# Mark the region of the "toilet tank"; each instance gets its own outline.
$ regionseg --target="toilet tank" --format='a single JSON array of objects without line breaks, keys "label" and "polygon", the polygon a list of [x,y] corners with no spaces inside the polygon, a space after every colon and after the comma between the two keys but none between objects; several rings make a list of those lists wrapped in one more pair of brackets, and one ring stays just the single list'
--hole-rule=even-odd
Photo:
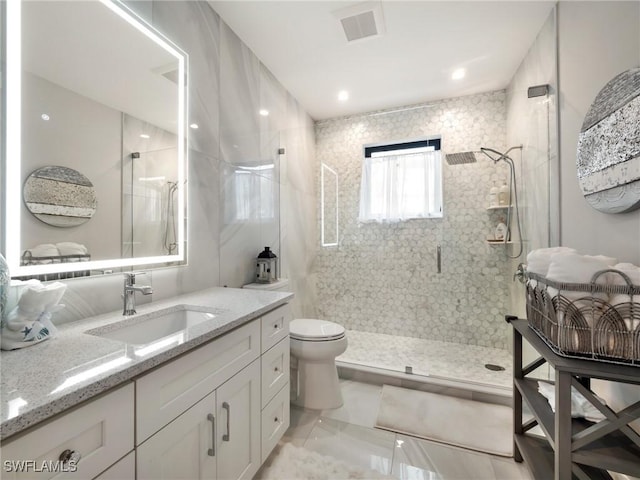
[{"label": "toilet tank", "polygon": [[287,292],[290,291],[288,279],[278,279],[277,281],[269,283],[252,283],[244,285],[242,288],[263,290]]}]

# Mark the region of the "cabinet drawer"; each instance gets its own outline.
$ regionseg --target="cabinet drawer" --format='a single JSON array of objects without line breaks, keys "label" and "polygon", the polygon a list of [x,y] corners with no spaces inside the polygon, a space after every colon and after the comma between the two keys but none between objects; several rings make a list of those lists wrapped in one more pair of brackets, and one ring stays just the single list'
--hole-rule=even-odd
[{"label": "cabinet drawer", "polygon": [[287,382],[283,387],[262,411],[262,445],[262,461],[263,463],[289,427],[290,417],[289,385]]},{"label": "cabinet drawer", "polygon": [[289,324],[291,320],[291,310],[289,305],[286,304],[272,311],[267,313],[261,317],[262,329],[262,352],[264,353],[285,337],[289,332]]},{"label": "cabinet drawer", "polygon": [[244,326],[232,331],[136,380],[136,446],[141,443],[150,436],[215,389],[233,375],[259,357],[260,353],[260,321],[256,320]]},{"label": "cabinet drawer", "polygon": [[135,479],[135,452],[132,452],[112,466],[107,470],[93,480],[116,480]]},{"label": "cabinet drawer", "polygon": [[[134,401],[134,384],[129,384],[58,417],[15,440],[2,445],[2,479],[35,478],[39,479],[62,478],[90,479],[95,477],[133,449]],[[56,463],[65,449],[80,453],[80,459],[75,468],[70,464],[64,465]],[[29,462],[22,471],[18,471],[17,461],[25,461]],[[57,468],[57,471],[43,471]]]},{"label": "cabinet drawer", "polygon": [[262,356],[261,374],[262,388],[262,407],[264,407],[282,388],[289,380],[290,358],[290,346],[289,337],[288,335],[279,342]]}]

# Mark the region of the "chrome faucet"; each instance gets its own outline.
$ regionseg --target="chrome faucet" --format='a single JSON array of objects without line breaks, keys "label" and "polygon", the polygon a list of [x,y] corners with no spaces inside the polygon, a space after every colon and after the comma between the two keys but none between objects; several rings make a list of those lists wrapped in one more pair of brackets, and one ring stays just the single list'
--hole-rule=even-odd
[{"label": "chrome faucet", "polygon": [[135,278],[137,274],[141,274],[145,272],[125,272],[124,289],[123,300],[124,298],[124,304],[123,315],[132,315],[136,313],[135,304],[135,292],[140,292],[144,295],[149,295],[153,293],[153,290],[151,286],[135,286]]}]

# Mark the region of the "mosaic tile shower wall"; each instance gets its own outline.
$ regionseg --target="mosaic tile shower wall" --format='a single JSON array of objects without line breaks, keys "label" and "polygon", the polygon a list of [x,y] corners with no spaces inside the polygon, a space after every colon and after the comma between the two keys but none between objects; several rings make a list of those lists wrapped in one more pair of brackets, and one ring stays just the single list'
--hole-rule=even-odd
[{"label": "mosaic tile shower wall", "polygon": [[[509,265],[504,246],[487,244],[505,211],[487,211],[487,197],[493,182],[499,187],[509,172],[505,164],[496,165],[486,157],[477,154],[477,163],[449,166],[443,159],[444,215],[443,219],[417,219],[395,223],[357,223],[363,145],[408,140],[441,134],[443,153],[478,151],[482,145],[504,151],[506,135],[505,91],[499,91],[432,102],[402,109],[328,120],[316,124],[316,159],[318,178],[321,161],[337,171],[339,178],[339,245],[335,247],[320,247],[316,267],[319,316],[339,323],[351,329],[508,349],[508,326],[503,319],[509,308],[507,284],[510,279]],[[442,247],[442,273],[437,272],[436,250],[439,243]]]}]

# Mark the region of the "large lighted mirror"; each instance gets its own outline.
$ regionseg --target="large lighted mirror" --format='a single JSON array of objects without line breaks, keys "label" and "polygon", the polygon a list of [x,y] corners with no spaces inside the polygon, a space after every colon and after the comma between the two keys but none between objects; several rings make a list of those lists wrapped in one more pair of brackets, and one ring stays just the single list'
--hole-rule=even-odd
[{"label": "large lighted mirror", "polygon": [[338,177],[337,172],[326,164],[322,163],[321,166],[321,242],[322,246],[338,246],[338,216],[339,212],[338,201]]},{"label": "large lighted mirror", "polygon": [[[76,272],[80,275],[103,273],[119,267],[174,264],[185,260],[186,75],[188,58],[178,47],[118,1],[98,0],[77,2],[7,0],[6,5],[6,137],[6,188],[4,193],[6,205],[5,251],[12,277],[66,278]],[[52,173],[57,174],[55,191],[44,185],[52,182]],[[79,204],[79,194],[84,193],[86,202]]]}]

